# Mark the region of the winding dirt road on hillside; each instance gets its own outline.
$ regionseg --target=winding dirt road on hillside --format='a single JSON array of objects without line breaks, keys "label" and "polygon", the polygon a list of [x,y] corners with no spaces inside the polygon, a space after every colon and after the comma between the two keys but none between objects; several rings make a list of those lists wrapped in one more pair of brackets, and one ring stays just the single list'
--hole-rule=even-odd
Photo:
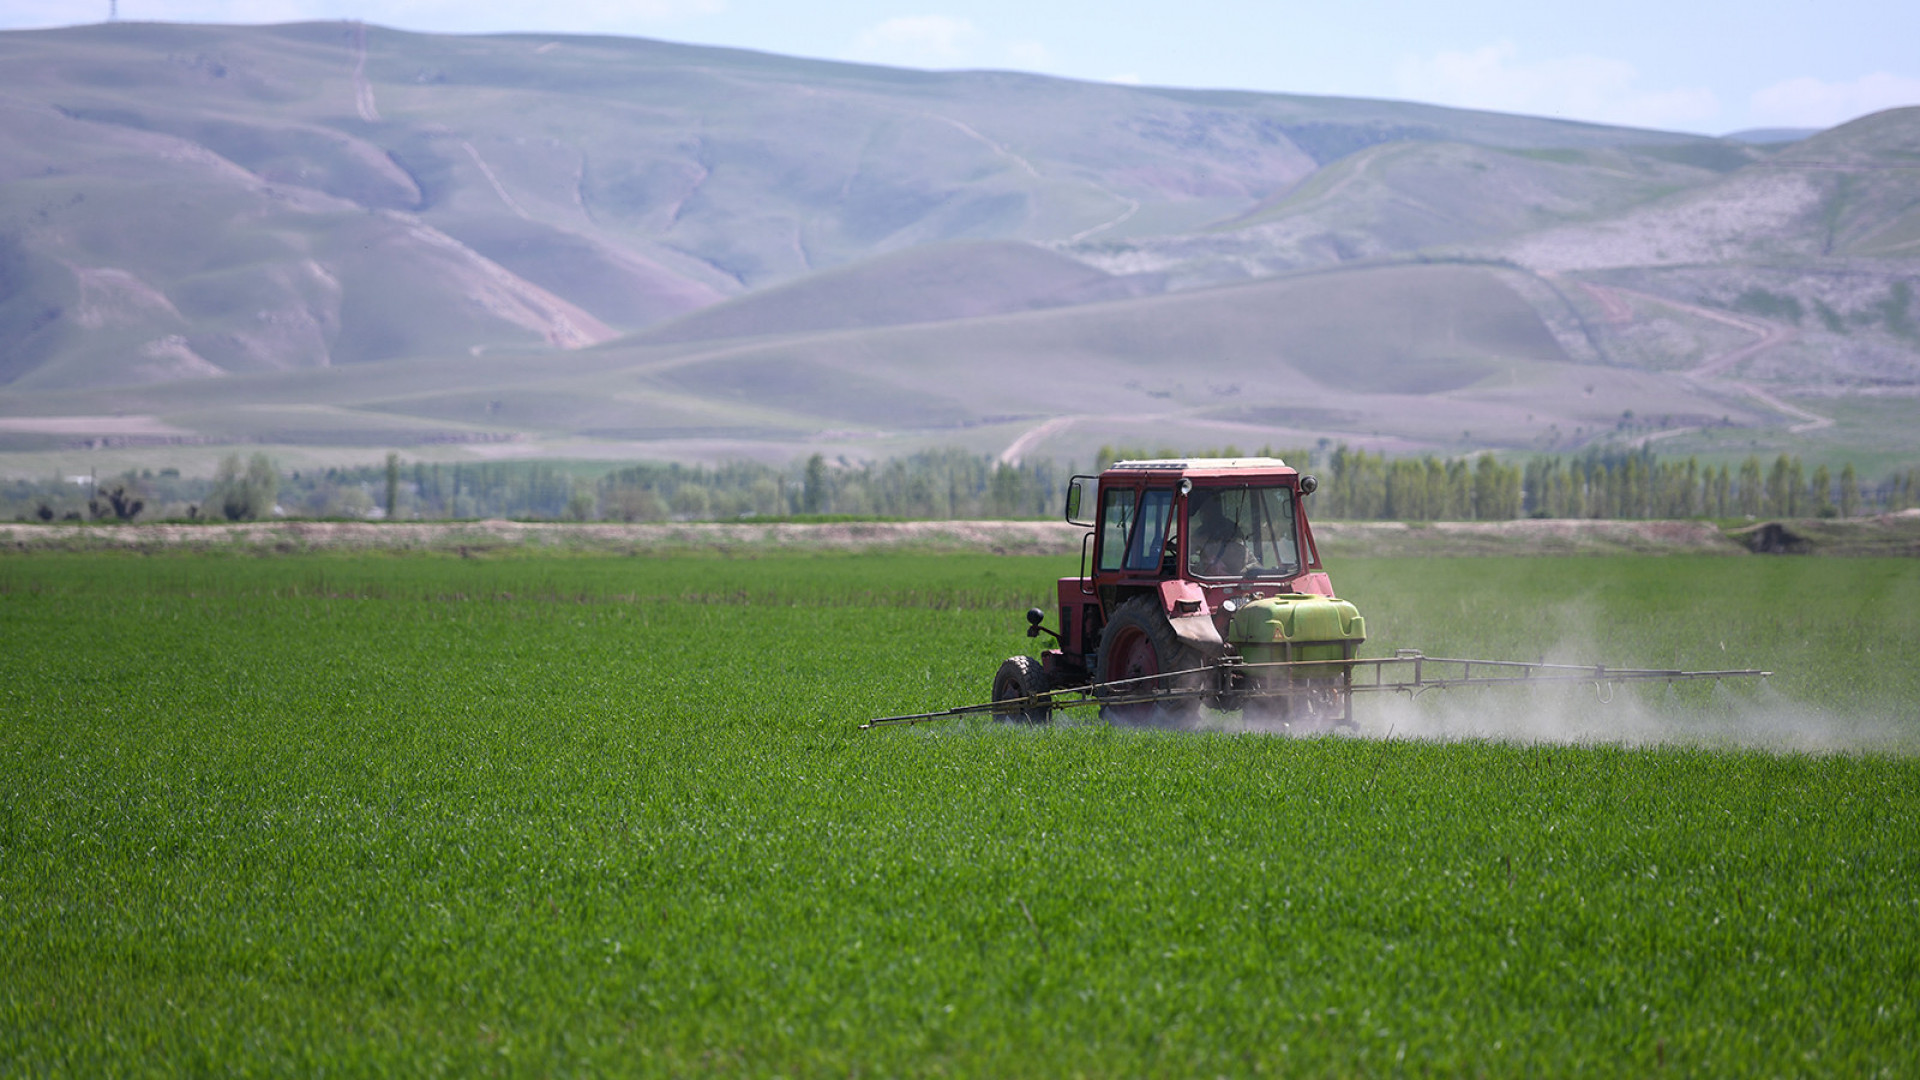
[{"label": "winding dirt road on hillside", "polygon": [[[1732,314],[1635,290],[1580,281],[1574,283],[1601,308],[1604,321],[1617,326],[1629,325],[1635,317],[1632,301],[1654,304],[1749,333],[1754,339],[1729,350],[1709,356],[1698,365],[1678,374],[1704,389],[1737,392],[1778,413],[1798,420],[1787,428],[1791,434],[1801,434],[1833,426],[1834,420],[1784,401],[1772,393],[1728,375],[1741,364],[1774,347],[1793,340],[1798,334],[1794,329],[1762,319]],[[1016,465],[1042,444],[1083,420],[1102,418],[1079,415],[1051,417],[1019,434],[997,457],[1001,464]],[[1642,446],[1700,430],[1696,425],[1657,431],[1638,440]],[[1133,415],[1132,420],[1152,419]]]},{"label": "winding dirt road on hillside", "polygon": [[461,145],[501,201],[520,218],[530,222],[535,220],[505,187],[471,141],[462,141]]},{"label": "winding dirt road on hillside", "polygon": [[[1829,427],[1835,421],[1784,401],[1768,391],[1726,375],[1741,364],[1771,348],[1794,339],[1798,333],[1791,328],[1760,319],[1740,316],[1631,289],[1580,282],[1580,288],[1599,303],[1607,320],[1618,325],[1632,322],[1633,312],[1625,297],[1655,304],[1750,333],[1755,339],[1738,347],[1710,357],[1681,375],[1703,387],[1712,383],[1741,393],[1776,411],[1801,421],[1788,427],[1790,433],[1799,434]],[[1660,432],[1646,438],[1645,443],[1695,430],[1686,428]]]},{"label": "winding dirt road on hillside", "polygon": [[1001,464],[1018,465],[1028,453],[1045,440],[1071,427],[1080,418],[1076,416],[1064,416],[1047,420],[1021,434],[997,458]]},{"label": "winding dirt road on hillside", "polygon": [[365,75],[367,54],[366,39],[366,27],[365,23],[355,22],[354,27],[354,63],[352,71],[356,109],[362,120],[369,123],[375,123],[381,121],[370,82]]}]

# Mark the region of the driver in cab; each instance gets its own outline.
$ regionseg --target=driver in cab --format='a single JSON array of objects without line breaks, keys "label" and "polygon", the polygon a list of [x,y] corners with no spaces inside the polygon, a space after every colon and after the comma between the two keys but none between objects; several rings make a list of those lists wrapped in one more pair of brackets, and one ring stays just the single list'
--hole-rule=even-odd
[{"label": "driver in cab", "polygon": [[1204,577],[1229,577],[1241,575],[1250,564],[1247,533],[1238,520],[1227,513],[1222,492],[1196,491],[1190,499],[1190,526],[1189,573]]}]

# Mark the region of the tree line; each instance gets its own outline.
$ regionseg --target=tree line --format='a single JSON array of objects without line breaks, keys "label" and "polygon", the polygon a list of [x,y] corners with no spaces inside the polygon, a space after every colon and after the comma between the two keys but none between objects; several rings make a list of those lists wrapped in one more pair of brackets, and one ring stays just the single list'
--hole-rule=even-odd
[{"label": "tree line", "polygon": [[[495,518],[643,522],[835,516],[911,519],[1042,518],[1057,515],[1071,471],[1045,459],[1014,464],[959,449],[936,449],[875,462],[857,462],[816,454],[785,467],[749,462],[703,465],[651,463],[609,469],[603,464],[571,462],[434,463],[405,461],[390,453],[382,464],[280,473],[263,454],[223,459],[212,478],[183,477],[176,468],[130,471],[114,477],[70,476],[38,481],[19,479],[0,486],[0,519],[53,521],[133,520],[238,521],[270,518],[440,520]],[[112,513],[104,493],[117,492],[115,505],[132,513]]]},{"label": "tree line", "polygon": [[1696,458],[1662,459],[1651,451],[1593,451],[1573,457],[1537,456],[1517,466],[1483,453],[1476,459],[1390,458],[1341,446],[1328,454],[1321,489],[1328,494],[1320,514],[1332,518],[1396,520],[1508,520],[1519,517],[1637,519],[1772,517],[1848,517],[1920,506],[1920,469],[1898,471],[1876,484],[1863,485],[1854,464],[1845,463],[1837,474],[1825,463],[1808,469],[1799,457],[1780,454],[1769,463],[1752,454],[1737,466],[1704,464]]},{"label": "tree line", "polygon": [[[392,453],[379,465],[281,473],[264,454],[227,456],[211,478],[184,477],[175,469],[132,471],[110,478],[76,477],[12,481],[0,488],[0,519],[55,521],[118,520],[251,520],[271,517],[448,520],[490,518],[643,522],[822,517],[933,519],[1057,517],[1075,464],[1042,459],[1015,464],[951,447],[864,463],[816,454],[783,467],[745,461],[712,466],[658,463],[608,469],[604,464],[556,462],[446,463],[405,462]],[[1848,517],[1920,506],[1920,469],[1906,468],[1869,484],[1852,465],[1806,467],[1797,456],[1749,457],[1737,465],[1661,458],[1648,449],[1503,461],[1489,453],[1471,457],[1394,457],[1342,445],[1257,451],[1319,475],[1312,509],[1317,518],[1340,520],[1506,520],[1521,517],[1630,518]],[[1098,473],[1116,460],[1183,456],[1170,448],[1101,446],[1088,472]],[[1243,456],[1232,445],[1189,452],[1184,456]]]}]

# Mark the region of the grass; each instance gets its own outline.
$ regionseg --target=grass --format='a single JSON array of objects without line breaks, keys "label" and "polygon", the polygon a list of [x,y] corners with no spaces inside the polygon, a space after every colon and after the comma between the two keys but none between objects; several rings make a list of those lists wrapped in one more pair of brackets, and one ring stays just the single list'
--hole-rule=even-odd
[{"label": "grass", "polygon": [[1874,486],[1920,461],[1920,436],[1899,419],[1912,416],[1912,398],[1870,396],[1802,398],[1788,396],[1791,402],[1835,421],[1833,426],[1795,435],[1784,430],[1711,429],[1662,441],[1658,452],[1665,458],[1699,457],[1703,463],[1728,466],[1735,474],[1746,456],[1757,456],[1769,468],[1777,455],[1784,454],[1804,458],[1808,470],[1827,463],[1837,478],[1843,464],[1854,462],[1863,488]]},{"label": "grass", "polygon": [[[0,560],[0,1073],[714,1073],[982,1075],[1769,1072],[1855,1075],[1914,1071],[1920,1022],[1920,763],[1910,756],[1184,735],[1072,723],[1035,731],[966,722],[858,735],[866,716],[978,700],[998,659],[1027,646],[1020,617],[1067,560],[914,555],[679,559],[44,555]],[[1594,558],[1354,561],[1335,576],[1369,615],[1376,645],[1513,654],[1586,626],[1592,647],[1624,662],[1727,652],[1780,669],[1779,693],[1916,719],[1914,562]],[[1886,658],[1878,679],[1858,677],[1864,646]]]}]

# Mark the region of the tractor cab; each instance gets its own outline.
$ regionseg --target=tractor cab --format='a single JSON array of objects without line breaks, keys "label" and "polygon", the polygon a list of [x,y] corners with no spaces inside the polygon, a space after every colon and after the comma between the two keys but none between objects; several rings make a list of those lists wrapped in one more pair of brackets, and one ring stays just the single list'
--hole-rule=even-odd
[{"label": "tractor cab", "polygon": [[1070,581],[1089,581],[1110,606],[1140,590],[1174,578],[1192,583],[1220,597],[1264,584],[1270,590],[1309,578],[1306,591],[1328,591],[1302,503],[1318,484],[1274,457],[1119,462],[1098,477],[1074,477],[1068,493],[1068,520],[1090,527],[1092,573]]},{"label": "tractor cab", "polygon": [[1085,686],[1201,667],[1227,657],[1295,660],[1351,657],[1365,632],[1354,605],[1336,599],[1319,557],[1303,503],[1318,483],[1275,457],[1121,461],[1097,476],[1076,476],[1070,481],[1065,517],[1089,529],[1082,546],[1080,575],[1057,581],[1059,632],[1042,627],[1045,611],[1029,611],[1030,636],[1051,633],[1059,643],[996,690],[996,698],[1025,686]]}]

